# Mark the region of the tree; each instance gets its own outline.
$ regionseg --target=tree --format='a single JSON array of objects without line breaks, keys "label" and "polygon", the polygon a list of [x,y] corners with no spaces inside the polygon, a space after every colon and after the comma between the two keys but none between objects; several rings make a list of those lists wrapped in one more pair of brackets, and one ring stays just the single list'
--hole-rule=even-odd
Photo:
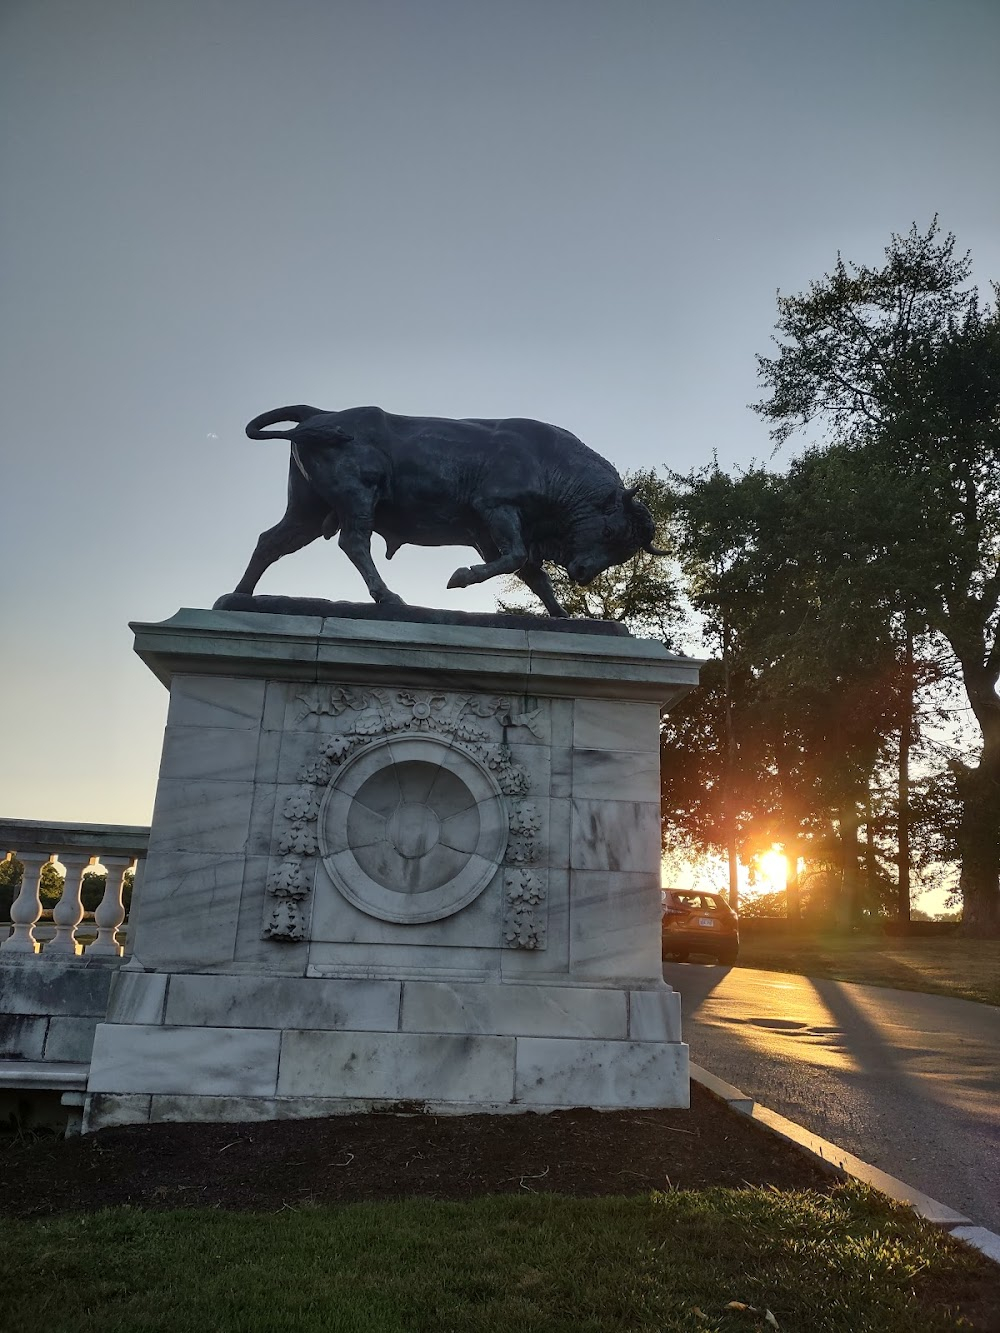
[{"label": "tree", "polygon": [[[698,854],[726,854],[738,846],[744,821],[742,793],[748,783],[736,781],[736,773],[727,770],[726,739],[727,684],[722,662],[712,658],[701,667],[699,687],[675,703],[661,724],[661,807],[664,850],[682,847]],[[745,760],[747,747],[738,753]]]},{"label": "tree", "polygon": [[[738,739],[735,699],[738,689],[748,685],[748,659],[741,650],[747,610],[756,602],[750,557],[757,535],[775,509],[772,480],[758,470],[736,482],[721,472],[716,464],[688,477],[674,476],[670,505],[678,532],[678,546],[692,604],[703,617],[704,636],[719,651],[719,670],[713,681],[710,664],[703,671],[701,696],[691,707],[667,719],[662,730],[661,745],[664,797],[670,802],[669,786],[684,782],[695,756],[684,730],[694,721],[709,727],[713,742],[708,752],[716,769],[707,804],[688,788],[686,809],[689,815],[702,803],[712,816],[692,829],[692,839],[703,850],[720,850],[728,863],[728,898],[734,910],[738,907],[738,855],[748,813],[748,794],[753,784],[760,798],[760,785],[749,782],[745,772],[751,747]],[[741,723],[749,720],[752,710],[745,708],[740,712]]]},{"label": "tree", "polygon": [[42,867],[39,880],[39,894],[44,910],[49,911],[56,905],[61,898],[64,886],[64,877],[59,871],[54,862],[48,861]]},{"label": "tree", "polygon": [[714,466],[678,481],[677,510],[681,552],[695,605],[705,614],[707,633],[721,651],[727,706],[723,787],[728,793],[730,854],[738,841],[744,862],[778,844],[789,860],[789,915],[798,915],[796,869],[800,857],[833,838],[839,847],[844,925],[862,912],[859,828],[870,819],[872,774],[899,712],[889,609],[869,598],[866,616],[856,614],[867,585],[866,562],[852,560],[839,529],[837,498],[844,486],[838,455],[813,452],[794,462],[786,476],[755,469],[733,479]]},{"label": "tree", "polygon": [[881,268],[847,264],[839,255],[835,268],[800,296],[779,297],[778,354],[759,358],[761,378],[771,396],[756,405],[780,443],[795,429],[821,425],[840,451],[852,504],[840,527],[872,554],[873,583],[881,583],[881,601],[893,604],[910,632],[927,631],[944,639],[955,656],[981,741],[978,764],[956,761],[952,770],[962,808],[958,835],[966,931],[1000,933],[1000,625],[1000,318],[995,307],[981,307],[976,288],[969,286],[970,256],[956,256],[954,236],[941,237],[936,218],[927,231],[892,237]]}]

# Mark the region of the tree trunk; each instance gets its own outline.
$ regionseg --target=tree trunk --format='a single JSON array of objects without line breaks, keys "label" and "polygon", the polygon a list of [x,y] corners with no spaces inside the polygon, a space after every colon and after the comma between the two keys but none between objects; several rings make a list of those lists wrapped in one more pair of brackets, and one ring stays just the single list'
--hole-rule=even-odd
[{"label": "tree trunk", "polygon": [[786,847],[785,853],[787,865],[786,887],[785,891],[786,901],[786,915],[790,920],[799,921],[801,917],[801,903],[799,877],[799,849],[797,843]]},{"label": "tree trunk", "polygon": [[728,898],[729,904],[734,912],[739,912],[738,859],[735,838],[731,837],[727,848],[728,860],[729,886]]},{"label": "tree trunk", "polygon": [[910,920],[910,891],[911,869],[910,836],[910,792],[909,761],[913,738],[914,667],[912,633],[907,629],[905,640],[903,669],[904,673],[902,709],[900,730],[897,795],[897,830],[898,840],[897,863],[897,918],[899,922],[908,924]]},{"label": "tree trunk", "polygon": [[857,919],[859,894],[859,835],[860,820],[856,806],[852,804],[843,807],[840,811],[840,841],[842,878],[840,899],[838,904],[837,923],[841,929],[850,929]]},{"label": "tree trunk", "polygon": [[996,674],[983,667],[962,661],[963,679],[970,703],[983,734],[983,749],[976,769],[955,761],[952,768],[962,805],[958,839],[961,862],[960,886],[963,902],[962,934],[968,937],[1000,937],[1000,700],[996,692]]},{"label": "tree trunk", "polygon": [[735,803],[733,799],[736,767],[736,745],[733,718],[730,665],[730,637],[728,623],[723,626],[723,662],[724,680],[726,757],[724,795],[724,822],[726,835],[729,887],[728,896],[729,906],[737,913],[739,906],[738,865],[735,812]]},{"label": "tree trunk", "polygon": [[873,914],[877,915],[880,902],[878,878],[877,851],[876,847],[870,782],[865,797],[865,842],[864,846],[865,868],[865,902]]},{"label": "tree trunk", "polygon": [[959,933],[968,937],[1000,937],[1000,750],[985,749],[976,769],[957,764],[953,766],[962,806],[958,840],[961,859],[960,890],[963,902],[963,918]]}]

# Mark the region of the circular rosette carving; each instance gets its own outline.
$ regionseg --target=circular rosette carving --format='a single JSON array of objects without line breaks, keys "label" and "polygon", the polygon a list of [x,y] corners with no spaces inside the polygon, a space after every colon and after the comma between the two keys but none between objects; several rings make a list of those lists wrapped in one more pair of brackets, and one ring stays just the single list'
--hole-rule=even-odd
[{"label": "circular rosette carving", "polygon": [[400,923],[418,923],[441,919],[462,909],[487,887],[503,861],[508,835],[508,817],[500,789],[490,769],[473,754],[432,736],[390,738],[367,746],[344,764],[324,796],[318,822],[320,848],[325,865],[338,890],[359,909],[376,918]]}]

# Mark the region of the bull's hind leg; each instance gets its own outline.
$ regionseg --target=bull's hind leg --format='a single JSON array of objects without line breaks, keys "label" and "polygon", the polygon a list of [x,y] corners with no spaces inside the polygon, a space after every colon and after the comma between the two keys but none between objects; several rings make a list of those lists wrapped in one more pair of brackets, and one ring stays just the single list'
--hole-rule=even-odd
[{"label": "bull's hind leg", "polygon": [[257,546],[243,575],[234,592],[241,595],[252,595],[260,579],[266,570],[281,557],[303,548],[319,537],[322,532],[325,512],[315,517],[296,516],[290,520],[287,515],[274,527],[261,534]]},{"label": "bull's hind leg", "polygon": [[359,512],[355,510],[342,526],[339,545],[363,577],[372,598],[376,603],[404,605],[403,598],[391,591],[380,576],[371,556],[372,516],[369,510],[364,509]]},{"label": "bull's hind leg", "polygon": [[262,533],[248,565],[235,590],[237,595],[252,595],[263,573],[280,558],[306,546],[323,534],[325,524],[330,520],[330,507],[312,492],[294,466],[289,473],[288,504],[285,514],[278,524]]}]

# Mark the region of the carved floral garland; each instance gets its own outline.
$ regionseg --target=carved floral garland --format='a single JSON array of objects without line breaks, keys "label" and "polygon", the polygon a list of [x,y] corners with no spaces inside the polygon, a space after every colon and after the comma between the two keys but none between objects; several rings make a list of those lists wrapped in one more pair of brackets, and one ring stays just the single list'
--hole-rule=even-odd
[{"label": "carved floral garland", "polygon": [[281,813],[287,825],[277,841],[282,860],[268,879],[262,938],[289,941],[305,940],[314,869],[310,859],[319,851],[315,827],[321,804],[321,792],[347,758],[377,738],[402,733],[439,735],[474,754],[491,770],[507,801],[510,835],[504,860],[510,868],[505,875],[502,945],[509,948],[538,949],[545,947],[546,886],[543,872],[525,868],[538,859],[542,822],[535,802],[522,799],[529,791],[530,779],[525,769],[514,763],[509,745],[495,741],[480,723],[494,721],[502,727],[525,727],[538,738],[542,733],[541,709],[514,714],[511,699],[500,696],[452,695],[427,692],[337,687],[312,689],[296,696],[303,704],[298,721],[312,714],[345,719],[345,729],[321,738],[316,755],[296,774],[299,787],[286,797]]}]

